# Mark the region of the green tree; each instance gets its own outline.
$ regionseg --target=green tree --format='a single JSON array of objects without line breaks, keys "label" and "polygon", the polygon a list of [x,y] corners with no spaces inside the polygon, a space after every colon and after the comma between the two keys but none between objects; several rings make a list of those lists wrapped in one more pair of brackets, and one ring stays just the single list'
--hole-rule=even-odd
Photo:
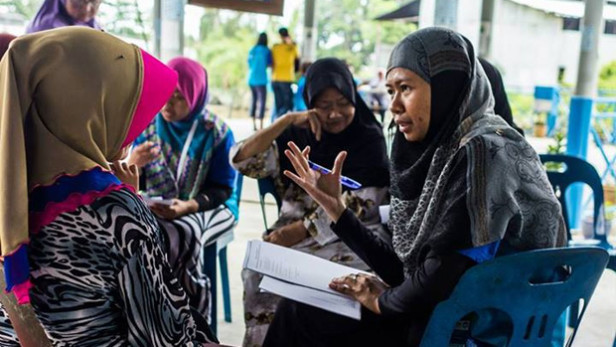
[{"label": "green tree", "polygon": [[0,0],[0,8],[8,10],[9,13],[13,13],[21,15],[25,18],[33,18],[43,1],[41,0]]},{"label": "green tree", "polygon": [[394,44],[409,33],[416,29],[416,24],[402,21],[374,21],[375,17],[393,10],[400,6],[400,1],[390,0],[340,0],[337,6],[332,6],[328,1],[317,1],[318,35],[317,53],[319,57],[332,56],[344,59],[358,72],[362,66],[371,65],[370,57],[374,52],[378,34],[382,42],[386,44]]},{"label": "green tree", "polygon": [[97,17],[104,25],[104,29],[109,32],[119,36],[143,40],[145,43],[149,42],[150,34],[152,26],[152,20],[150,15],[146,17],[139,7],[137,0],[102,0]]},{"label": "green tree", "polygon": [[616,93],[616,59],[602,67],[599,76],[599,89],[606,89]]},{"label": "green tree", "polygon": [[[372,65],[371,56],[374,52],[378,34],[383,44],[393,44],[416,28],[415,24],[400,21],[380,22],[372,20],[377,16],[395,9],[400,5],[400,1],[390,0],[352,0],[342,0],[333,7],[329,1],[317,0],[317,57],[333,56],[346,60],[357,72],[364,66]],[[199,60],[208,69],[210,84],[217,94],[228,94],[234,100],[240,94],[247,90],[246,83],[248,68],[246,60],[250,49],[256,42],[257,36],[256,17],[252,14],[207,8],[201,19],[199,38],[187,38],[186,43],[187,47],[195,49]],[[281,17],[269,16],[265,25],[270,45],[279,41],[278,30],[282,23]],[[288,27],[293,37],[300,40],[295,34],[301,24],[303,7],[293,12]]]},{"label": "green tree", "polygon": [[[228,100],[234,106],[242,106],[239,97],[249,90],[246,85],[248,72],[247,59],[249,51],[256,43],[258,35],[255,14],[207,8],[201,18],[199,38],[187,37],[186,46],[195,50],[199,61],[207,68],[210,85],[214,91],[214,96]],[[277,30],[282,24],[280,17],[268,16],[265,31],[269,36],[270,46],[279,40]],[[293,12],[289,27],[293,35],[293,29],[299,24],[299,14],[297,10]]]}]

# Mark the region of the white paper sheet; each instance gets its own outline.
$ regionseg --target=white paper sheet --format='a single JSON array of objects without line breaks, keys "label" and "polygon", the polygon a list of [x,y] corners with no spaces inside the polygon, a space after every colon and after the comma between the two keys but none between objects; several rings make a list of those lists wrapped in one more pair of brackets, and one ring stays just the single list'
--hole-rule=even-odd
[{"label": "white paper sheet", "polygon": [[357,320],[361,320],[361,304],[350,297],[329,293],[314,289],[282,281],[268,276],[264,276],[260,284],[260,288],[268,292],[278,295],[309,305],[316,307]]},{"label": "white paper sheet", "polygon": [[363,271],[329,261],[315,256],[277,245],[256,240],[252,240],[248,242],[245,260],[244,261],[244,268],[252,270],[267,276],[273,277],[284,281],[327,292],[338,294],[339,293],[329,288],[329,284],[333,278],[340,277],[356,273],[367,273]]},{"label": "white paper sheet", "polygon": [[146,202],[147,206],[152,206],[157,204],[161,205],[165,205],[169,206],[173,204],[173,200],[169,199],[162,199],[162,197],[142,197],[145,202]]},{"label": "white paper sheet", "polygon": [[379,207],[379,213],[381,221],[381,224],[387,224],[389,220],[390,210],[390,205],[382,205],[380,206]]},{"label": "white paper sheet", "polygon": [[248,241],[246,254],[243,267],[254,271],[263,274],[265,278],[272,277],[261,283],[261,288],[291,299],[347,316],[352,318],[359,319],[360,311],[360,304],[352,299],[329,288],[329,284],[333,278],[340,277],[356,273],[367,273],[363,271],[339,264],[288,248],[256,240]]}]

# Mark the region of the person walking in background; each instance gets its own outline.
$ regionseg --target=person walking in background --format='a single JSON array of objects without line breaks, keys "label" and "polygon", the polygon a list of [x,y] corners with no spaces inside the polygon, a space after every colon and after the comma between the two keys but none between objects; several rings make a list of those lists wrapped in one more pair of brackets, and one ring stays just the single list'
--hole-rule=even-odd
[{"label": "person walking in background", "polygon": [[306,61],[301,64],[299,69],[300,73],[300,77],[297,83],[297,90],[294,96],[294,111],[304,111],[308,109],[303,98],[303,94],[305,86],[305,82],[306,78],[305,76],[308,69],[313,63]]},{"label": "person walking in background", "polygon": [[35,17],[29,24],[25,33],[31,33],[60,27],[78,25],[91,27],[95,29],[101,29],[95,18],[102,0],[45,0]]},{"label": "person walking in background", "polygon": [[249,72],[248,83],[250,87],[252,95],[252,101],[250,111],[250,115],[253,120],[253,130],[257,130],[257,124],[256,119],[260,119],[259,129],[263,129],[263,121],[267,96],[266,86],[268,81],[267,72],[267,68],[272,66],[272,55],[268,45],[268,38],[266,33],[261,33],[258,38],[256,45],[250,50],[248,58]]},{"label": "person walking in background", "polygon": [[295,72],[299,66],[299,54],[296,43],[292,39],[289,34],[288,29],[283,27],[279,29],[279,32],[282,42],[275,44],[272,48],[273,65],[272,80],[272,88],[274,93],[276,110],[275,115],[275,119],[293,110],[293,94],[291,86],[295,79]]}]

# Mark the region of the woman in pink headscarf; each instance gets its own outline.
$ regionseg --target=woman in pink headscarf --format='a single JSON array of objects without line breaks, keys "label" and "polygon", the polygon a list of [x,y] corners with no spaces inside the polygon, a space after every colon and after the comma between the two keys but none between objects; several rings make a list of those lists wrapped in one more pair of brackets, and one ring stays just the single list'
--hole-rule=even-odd
[{"label": "woman in pink headscarf", "polygon": [[206,274],[205,248],[215,242],[221,236],[231,232],[238,214],[237,197],[234,191],[237,172],[229,164],[229,152],[234,142],[233,134],[225,122],[207,109],[209,94],[207,72],[199,62],[186,58],[180,57],[171,60],[167,65],[178,73],[178,83],[174,93],[153,121],[135,142],[135,147],[129,158],[129,162],[141,168],[141,189],[146,196],[163,198],[172,201],[171,205],[155,204],[150,207],[157,216],[160,225],[166,236],[168,258],[174,272],[189,295],[191,307],[210,321],[210,280]]},{"label": "woman in pink headscarf", "polygon": [[215,341],[204,319],[192,312],[185,292],[174,275],[164,252],[163,237],[154,216],[132,187],[117,178],[132,174],[116,162],[113,172],[109,163],[122,159],[134,140],[150,122],[172,93],[177,83],[177,73],[138,48],[101,31],[73,27],[23,36],[15,40],[0,63],[0,164],[0,243],[8,292],[15,295],[20,306],[11,306],[8,313],[23,345],[40,345],[40,341],[32,341],[31,326],[22,321],[20,312],[33,310],[36,318],[53,344],[71,346],[161,346],[174,345],[189,346]]}]

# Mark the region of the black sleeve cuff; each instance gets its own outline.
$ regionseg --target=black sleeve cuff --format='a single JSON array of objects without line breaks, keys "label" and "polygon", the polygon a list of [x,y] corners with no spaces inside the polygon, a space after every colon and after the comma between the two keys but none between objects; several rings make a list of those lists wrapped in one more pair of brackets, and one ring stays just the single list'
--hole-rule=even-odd
[{"label": "black sleeve cuff", "polygon": [[206,194],[199,194],[194,198],[198,205],[198,211],[200,212],[205,211],[211,208],[211,202],[210,200]]},{"label": "black sleeve cuff", "polygon": [[385,316],[389,316],[399,314],[399,311],[394,309],[393,307],[390,307],[390,300],[388,300],[390,295],[391,295],[392,289],[393,288],[389,288],[380,295],[378,299],[379,309],[381,313],[381,315]]},{"label": "black sleeve cuff", "polygon": [[336,223],[332,222],[330,225],[331,229],[340,237],[350,230],[356,227],[356,220],[357,218],[352,211],[348,208],[346,208]]}]

